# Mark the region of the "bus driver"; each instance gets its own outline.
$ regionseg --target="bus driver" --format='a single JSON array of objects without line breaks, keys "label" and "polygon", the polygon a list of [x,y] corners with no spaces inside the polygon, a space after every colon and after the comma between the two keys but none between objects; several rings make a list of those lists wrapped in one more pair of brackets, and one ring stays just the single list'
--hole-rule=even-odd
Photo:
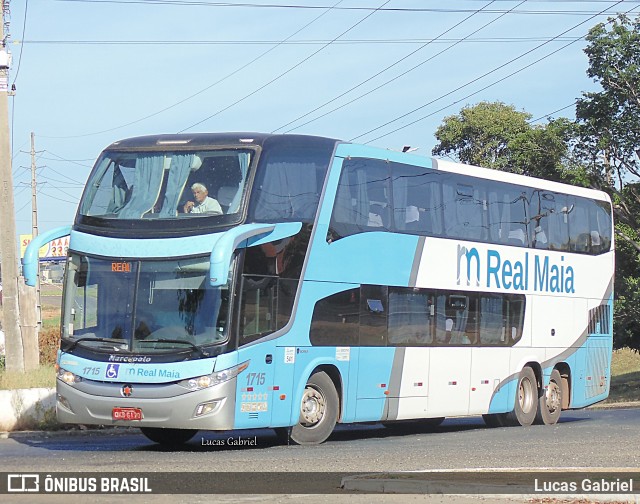
[{"label": "bus driver", "polygon": [[218,201],[208,196],[208,190],[202,183],[194,183],[191,188],[195,201],[187,201],[183,208],[185,213],[204,213],[217,215],[223,213],[220,205]]}]

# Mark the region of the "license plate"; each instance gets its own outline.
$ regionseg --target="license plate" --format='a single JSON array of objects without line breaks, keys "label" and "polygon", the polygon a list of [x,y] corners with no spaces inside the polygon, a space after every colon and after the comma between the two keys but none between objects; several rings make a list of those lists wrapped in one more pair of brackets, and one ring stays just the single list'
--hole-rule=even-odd
[{"label": "license plate", "polygon": [[121,420],[131,421],[134,420],[142,420],[143,416],[141,408],[123,407],[114,407],[112,410],[112,418],[114,421]]}]

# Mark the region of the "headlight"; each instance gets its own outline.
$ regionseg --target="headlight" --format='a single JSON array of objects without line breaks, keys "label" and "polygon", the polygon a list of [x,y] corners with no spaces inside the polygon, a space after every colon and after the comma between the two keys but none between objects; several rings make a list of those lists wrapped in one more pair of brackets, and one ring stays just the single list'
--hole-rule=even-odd
[{"label": "headlight", "polygon": [[69,371],[59,368],[57,371],[57,379],[58,379],[70,385],[73,385],[82,381],[81,377]]},{"label": "headlight", "polygon": [[192,378],[178,382],[179,385],[191,391],[199,390],[215,386],[232,379],[247,368],[250,361],[247,361],[236,366],[207,375]]}]

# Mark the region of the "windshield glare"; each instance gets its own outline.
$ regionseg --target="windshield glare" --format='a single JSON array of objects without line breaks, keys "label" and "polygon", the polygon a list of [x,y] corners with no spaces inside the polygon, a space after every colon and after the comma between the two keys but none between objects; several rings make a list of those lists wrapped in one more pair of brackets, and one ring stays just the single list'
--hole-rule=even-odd
[{"label": "windshield glare", "polygon": [[87,184],[87,188],[80,204],[80,215],[111,219],[168,219],[235,214],[239,213],[250,164],[254,156],[252,150],[230,149],[187,152],[128,152],[106,151],[98,161]]},{"label": "windshield glare", "polygon": [[69,256],[63,312],[62,339],[100,351],[148,353],[195,350],[194,346],[219,345],[227,340],[228,287],[214,288],[209,285],[209,257],[162,261],[130,261],[104,260],[73,254]]}]

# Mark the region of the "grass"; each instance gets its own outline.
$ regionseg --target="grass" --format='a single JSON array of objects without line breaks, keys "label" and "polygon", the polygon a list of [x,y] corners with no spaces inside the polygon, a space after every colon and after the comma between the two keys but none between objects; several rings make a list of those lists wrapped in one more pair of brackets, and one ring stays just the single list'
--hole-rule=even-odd
[{"label": "grass", "polygon": [[612,373],[611,386],[609,397],[605,402],[607,404],[623,402],[640,401],[640,353],[627,349],[615,350],[612,359],[611,369]]},{"label": "grass", "polygon": [[55,387],[55,371],[53,365],[41,365],[40,367],[32,371],[25,373],[14,371],[8,371],[5,369],[0,370],[0,390],[6,390],[26,388],[51,388]]},{"label": "grass", "polygon": [[52,307],[42,307],[42,327],[46,329],[47,328],[54,328],[59,329],[60,325],[60,309]]}]

